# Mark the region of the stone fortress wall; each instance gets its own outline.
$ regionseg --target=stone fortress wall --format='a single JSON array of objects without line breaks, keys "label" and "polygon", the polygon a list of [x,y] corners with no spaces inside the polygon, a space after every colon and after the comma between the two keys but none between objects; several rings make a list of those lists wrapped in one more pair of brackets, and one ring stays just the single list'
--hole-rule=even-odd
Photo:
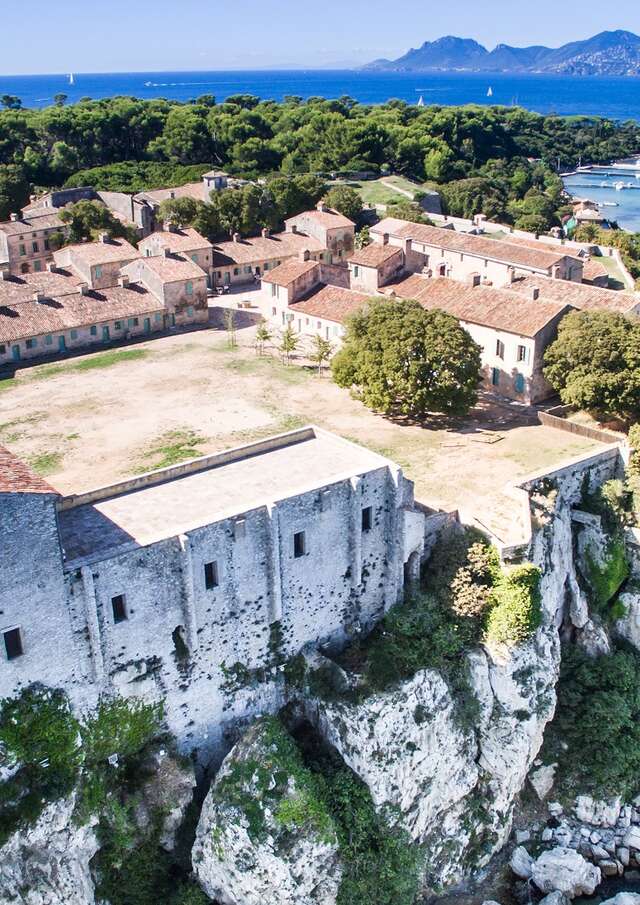
[{"label": "stone fortress wall", "polygon": [[[401,596],[406,574],[414,578],[424,549],[427,514],[413,502],[413,487],[397,466],[379,456],[312,427],[233,451],[184,464],[88,494],[63,498],[51,493],[0,493],[0,633],[18,627],[24,654],[10,660],[0,651],[0,697],[11,696],[34,681],[65,689],[79,710],[94,707],[102,693],[164,700],[168,725],[184,751],[200,750],[207,757],[226,748],[225,731],[260,713],[282,706],[282,664],[308,646],[337,645],[370,626]],[[189,512],[210,491],[215,501],[205,522]],[[258,492],[253,499],[251,485],[254,479]]]}]

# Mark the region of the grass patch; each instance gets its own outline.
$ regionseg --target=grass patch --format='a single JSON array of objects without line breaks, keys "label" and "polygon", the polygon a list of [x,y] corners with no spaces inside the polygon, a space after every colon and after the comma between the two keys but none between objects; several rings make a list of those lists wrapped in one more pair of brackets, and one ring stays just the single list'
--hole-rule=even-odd
[{"label": "grass patch", "polygon": [[80,372],[111,367],[118,364],[143,359],[150,354],[149,349],[134,349],[114,350],[95,354],[79,361],[59,364],[49,364],[40,366],[34,369],[31,379],[46,379],[67,373]]},{"label": "grass patch", "polygon": [[15,419],[0,424],[0,440],[9,443],[15,442],[21,438],[25,433],[24,427],[38,423],[47,417],[47,412],[36,412],[26,417]]},{"label": "grass patch", "polygon": [[28,461],[29,466],[37,473],[42,476],[46,476],[54,473],[60,470],[63,458],[63,454],[59,452],[46,452],[30,457]]},{"label": "grass patch", "polygon": [[199,446],[208,439],[196,431],[189,429],[176,429],[167,432],[157,439],[145,452],[143,456],[143,463],[136,469],[136,473],[142,473],[146,471],[166,468],[184,461],[205,455]]},{"label": "grass patch", "polygon": [[0,379],[0,393],[1,393],[10,389],[15,385],[15,380],[12,378],[5,379]]},{"label": "grass patch", "polygon": [[234,349],[214,348],[214,352],[224,352],[231,353],[235,356],[224,363],[224,368],[229,371],[240,376],[249,375],[263,375],[270,380],[278,380],[287,385],[297,385],[310,379],[313,375],[310,370],[295,364],[284,365],[279,358],[269,355],[246,357],[238,354],[238,347]]}]

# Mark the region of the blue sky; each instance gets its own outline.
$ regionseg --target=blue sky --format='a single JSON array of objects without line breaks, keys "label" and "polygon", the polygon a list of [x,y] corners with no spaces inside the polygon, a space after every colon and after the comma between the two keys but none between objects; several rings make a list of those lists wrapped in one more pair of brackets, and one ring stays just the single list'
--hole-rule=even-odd
[{"label": "blue sky", "polygon": [[475,38],[491,48],[501,42],[519,45],[541,43],[553,46],[589,36],[601,30],[623,28],[640,31],[638,0],[617,0],[616,5],[587,0],[578,5],[546,0],[525,4],[515,0],[326,0],[312,3],[305,0],[108,0],[31,0],[27,3],[0,0],[0,74],[131,71],[241,69],[302,66],[310,68],[360,64],[380,56],[394,57],[423,42],[448,34]]}]

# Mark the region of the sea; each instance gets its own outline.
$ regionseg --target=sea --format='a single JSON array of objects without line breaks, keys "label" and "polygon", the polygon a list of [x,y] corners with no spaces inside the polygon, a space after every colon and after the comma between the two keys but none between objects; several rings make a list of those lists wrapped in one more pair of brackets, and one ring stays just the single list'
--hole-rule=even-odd
[{"label": "sea", "polygon": [[[528,74],[520,75],[485,73],[396,73],[349,70],[250,70],[242,71],[147,72],[98,74],[73,73],[73,84],[69,74],[18,76],[0,76],[0,96],[7,94],[19,96],[24,107],[43,107],[52,103],[55,94],[65,93],[70,104],[86,97],[97,99],[121,95],[144,99],[161,98],[183,102],[209,93],[220,102],[232,94],[247,93],[266,99],[281,100],[287,96],[337,98],[347,95],[364,104],[379,104],[395,97],[414,105],[422,98],[424,104],[453,105],[468,104],[519,106],[544,114],[601,116],[617,120],[640,120],[640,78],[571,77]],[[619,190],[601,184],[610,178],[599,174],[598,178],[584,177],[566,179],[567,189],[573,194],[612,204],[611,217],[626,229],[640,230],[640,188]]]}]

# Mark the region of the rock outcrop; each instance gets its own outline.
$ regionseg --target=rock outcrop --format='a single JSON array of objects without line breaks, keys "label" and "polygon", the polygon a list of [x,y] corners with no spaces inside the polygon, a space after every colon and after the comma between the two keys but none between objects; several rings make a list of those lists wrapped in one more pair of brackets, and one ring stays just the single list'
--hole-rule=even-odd
[{"label": "rock outcrop", "polygon": [[310,794],[297,768],[292,772],[282,754],[281,739],[274,740],[273,722],[260,720],[248,731],[227,756],[203,805],[192,855],[193,867],[197,880],[207,895],[226,905],[263,905],[268,902],[277,902],[281,905],[334,905],[342,875],[342,869],[335,832],[330,817],[314,807],[312,817],[308,808]]},{"label": "rock outcrop", "polygon": [[34,825],[15,832],[0,850],[0,905],[94,905],[94,889],[89,863],[98,849],[98,843],[92,825],[77,826],[72,819],[76,795],[48,804]]},{"label": "rock outcrop", "polygon": [[573,849],[557,847],[540,855],[532,864],[531,878],[539,890],[544,893],[560,892],[572,899],[581,895],[592,895],[601,881],[601,874],[600,869],[587,861]]}]

